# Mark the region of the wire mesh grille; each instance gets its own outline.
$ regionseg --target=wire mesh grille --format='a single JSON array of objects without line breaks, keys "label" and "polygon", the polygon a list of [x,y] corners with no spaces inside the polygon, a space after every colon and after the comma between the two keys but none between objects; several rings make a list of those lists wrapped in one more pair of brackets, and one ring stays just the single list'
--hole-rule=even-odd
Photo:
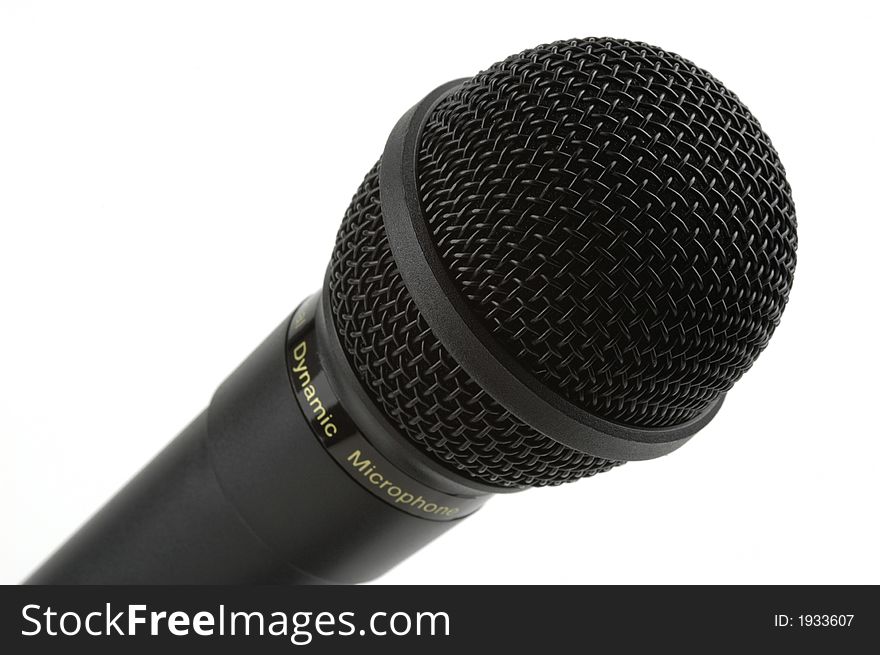
[{"label": "wire mesh grille", "polygon": [[765,132],[739,99],[712,76],[682,58],[649,45],[609,39],[588,39],[555,43],[515,55],[473,78],[436,107],[422,135],[419,175],[423,207],[440,254],[462,294],[501,343],[539,379],[577,405],[604,418],[645,427],[674,425],[690,420],[742,376],[764,348],[779,321],[790,291],[795,263],[796,229],[794,207],[782,165]]},{"label": "wire mesh grille", "polygon": [[454,360],[434,336],[410,298],[394,262],[383,225],[379,197],[379,163],[368,174],[353,199],[338,234],[330,269],[330,297],[335,326],[351,363],[362,384],[395,427],[440,462],[468,476],[491,485],[513,487],[555,484],[603,472],[618,464],[572,450],[534,431],[495,402]]},{"label": "wire mesh grille", "polygon": [[[797,241],[794,208],[782,165],[766,134],[738,98],[710,75],[680,57],[647,45],[608,38],[558,42],[520,53],[480,73],[443,100],[429,117],[420,144],[418,179],[425,215],[440,255],[469,306],[505,349],[546,385],[588,411],[604,418],[643,427],[668,426],[693,418],[751,366],[777,326],[792,284]],[[530,429],[490,398],[445,351],[414,306],[397,271],[382,226],[377,163],[355,195],[338,236],[330,271],[331,306],[341,341],[359,378],[393,424],[436,459],[475,479],[502,487],[554,484],[594,474],[619,464],[574,451]]]}]

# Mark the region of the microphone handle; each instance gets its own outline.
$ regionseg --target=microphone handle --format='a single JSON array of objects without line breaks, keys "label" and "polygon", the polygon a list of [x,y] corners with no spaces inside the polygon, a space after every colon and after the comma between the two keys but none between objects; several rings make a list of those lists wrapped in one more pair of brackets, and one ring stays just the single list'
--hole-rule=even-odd
[{"label": "microphone handle", "polygon": [[412,515],[369,492],[336,462],[317,437],[296,398],[288,371],[287,350],[289,316],[219,388],[208,407],[24,583],[29,584],[322,584],[363,582],[377,577],[462,520],[431,520]]}]

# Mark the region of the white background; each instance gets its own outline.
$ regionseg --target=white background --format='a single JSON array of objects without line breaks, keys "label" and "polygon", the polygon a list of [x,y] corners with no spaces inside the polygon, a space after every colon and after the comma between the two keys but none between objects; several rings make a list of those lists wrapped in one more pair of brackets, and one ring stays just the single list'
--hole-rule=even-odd
[{"label": "white background", "polygon": [[609,35],[647,41],[682,54],[711,71],[742,97],[769,132],[789,172],[800,223],[799,263],[791,302],[770,347],[731,393],[716,420],[677,453],[569,485],[502,497],[380,580],[389,583],[880,583],[877,284],[878,186],[876,12],[871,3],[811,3],[535,2],[283,2],[24,3],[0,3],[0,501],[4,525],[0,545],[0,582],[19,582],[207,404],[215,387],[303,297],[319,287],[341,216],[361,178],[379,156],[390,128],[405,110],[443,81],[472,74],[507,55],[541,43],[574,36]]}]

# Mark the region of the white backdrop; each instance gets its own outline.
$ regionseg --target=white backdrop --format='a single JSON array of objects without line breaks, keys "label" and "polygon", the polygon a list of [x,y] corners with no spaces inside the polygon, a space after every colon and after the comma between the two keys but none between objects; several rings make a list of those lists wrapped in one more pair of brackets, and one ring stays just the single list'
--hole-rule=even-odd
[{"label": "white backdrop", "polygon": [[207,404],[215,387],[305,295],[319,287],[342,213],[399,116],[433,87],[536,44],[574,36],[609,35],[647,41],[680,53],[711,71],[744,99],[770,134],[789,172],[800,223],[799,264],[791,302],[770,347],[730,394],[719,416],[684,448],[663,459],[630,465],[579,483],[502,497],[381,579],[388,583],[852,583],[880,581],[877,309],[878,171],[875,11],[871,3],[627,2],[319,2],[6,2],[0,4],[0,496],[4,527],[0,547],[0,582],[19,582]]}]

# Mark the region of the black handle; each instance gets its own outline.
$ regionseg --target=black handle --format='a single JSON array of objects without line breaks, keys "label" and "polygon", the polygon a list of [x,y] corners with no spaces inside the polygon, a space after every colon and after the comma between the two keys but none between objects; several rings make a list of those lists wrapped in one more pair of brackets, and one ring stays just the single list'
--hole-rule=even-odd
[{"label": "black handle", "polygon": [[356,583],[377,577],[458,522],[426,520],[406,513],[368,492],[340,467],[316,437],[295,399],[287,369],[286,344],[288,317],[219,388],[209,408],[198,417],[100,511],[27,580],[27,584],[191,584]]},{"label": "black handle", "polygon": [[288,581],[306,583],[313,581],[305,574],[293,571],[250,529],[227,499],[219,485],[207,449],[207,414],[205,410],[27,580],[26,584],[150,584],[173,583],[194,584],[266,582]]}]

